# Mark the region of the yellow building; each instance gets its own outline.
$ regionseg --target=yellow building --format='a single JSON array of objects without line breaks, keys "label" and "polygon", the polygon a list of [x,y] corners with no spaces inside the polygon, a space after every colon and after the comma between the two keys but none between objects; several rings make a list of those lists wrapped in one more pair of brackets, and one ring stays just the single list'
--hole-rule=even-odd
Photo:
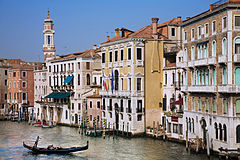
[{"label": "yellow building", "polygon": [[[125,133],[129,132],[132,134],[144,133],[147,126],[152,126],[154,121],[161,123],[162,101],[162,83],[163,43],[163,39],[157,30],[157,26],[158,18],[153,18],[151,25],[146,26],[139,30],[134,32],[125,28],[119,29],[115,29],[115,36],[111,40],[107,36],[107,41],[102,43],[101,46],[103,81],[103,85],[100,94],[102,97],[102,118],[107,121],[107,127],[114,128]],[[119,33],[121,30],[121,36]]]}]

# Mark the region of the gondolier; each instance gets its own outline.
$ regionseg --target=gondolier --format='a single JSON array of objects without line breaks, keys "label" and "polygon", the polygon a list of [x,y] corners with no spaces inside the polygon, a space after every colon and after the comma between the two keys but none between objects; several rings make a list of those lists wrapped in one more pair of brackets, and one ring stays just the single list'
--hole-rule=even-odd
[{"label": "gondolier", "polygon": [[38,135],[37,138],[35,142],[34,147],[37,147],[38,143],[38,142],[40,138]]}]

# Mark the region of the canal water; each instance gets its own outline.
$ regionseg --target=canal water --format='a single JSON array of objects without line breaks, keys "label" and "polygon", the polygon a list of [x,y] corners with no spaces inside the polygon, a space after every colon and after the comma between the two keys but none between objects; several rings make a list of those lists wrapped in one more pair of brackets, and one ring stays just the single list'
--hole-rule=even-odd
[{"label": "canal water", "polygon": [[[58,126],[53,128],[47,128],[35,127],[31,126],[24,122],[18,123],[19,122],[0,121],[0,159],[31,159],[37,160],[54,159],[69,159],[92,160],[161,160],[203,160],[208,159],[206,155],[199,154],[197,155],[186,152],[184,145],[169,142],[165,142],[160,140],[154,140],[150,138],[134,138],[130,139],[118,137],[114,139],[112,137],[104,139],[102,138],[96,138],[83,136],[78,134],[78,129],[76,128],[62,126]],[[86,151],[73,153],[65,155],[49,154],[51,155],[43,154],[34,154],[23,147],[22,144],[23,141],[29,145],[33,145],[35,140],[37,136],[40,136],[39,147],[45,147],[50,144],[57,146],[65,147],[80,146],[86,145],[87,141],[89,141],[89,149]],[[210,159],[214,160],[218,158],[212,156]]]}]

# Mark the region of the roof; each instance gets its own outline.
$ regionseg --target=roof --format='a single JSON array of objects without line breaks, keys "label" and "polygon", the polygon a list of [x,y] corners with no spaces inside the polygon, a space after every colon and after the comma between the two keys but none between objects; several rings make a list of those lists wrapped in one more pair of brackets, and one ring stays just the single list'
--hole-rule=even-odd
[{"label": "roof", "polygon": [[101,98],[101,95],[97,94],[93,94],[93,95],[88,96],[85,98]]},{"label": "roof", "polygon": [[20,59],[1,59],[1,60],[3,64],[3,66],[9,66],[13,68],[14,69],[34,69],[38,68],[38,69],[43,67],[43,63],[41,62],[27,62],[23,61]]},{"label": "roof", "polygon": [[92,58],[90,57],[95,58],[101,58],[99,57],[101,56],[96,53],[100,51],[99,50],[98,48],[96,49],[90,49],[82,52],[78,52],[65,55],[59,55],[55,58],[50,61],[54,60],[52,61],[56,60],[60,60],[74,58],[83,57],[88,58]]},{"label": "roof", "polygon": [[[118,41],[123,39],[132,38],[140,38],[149,39],[153,39],[152,32],[153,32],[152,25],[153,24],[150,24],[134,32],[125,28],[122,28],[122,29],[127,31],[132,32],[124,37],[120,36],[116,36],[107,41],[106,41],[100,44],[105,44],[111,42]],[[160,32],[160,29],[169,25],[178,25],[182,23],[180,16],[179,18],[174,18],[170,20],[163,23],[157,25],[157,27],[159,38],[167,39],[167,32],[164,36],[164,34]]]}]

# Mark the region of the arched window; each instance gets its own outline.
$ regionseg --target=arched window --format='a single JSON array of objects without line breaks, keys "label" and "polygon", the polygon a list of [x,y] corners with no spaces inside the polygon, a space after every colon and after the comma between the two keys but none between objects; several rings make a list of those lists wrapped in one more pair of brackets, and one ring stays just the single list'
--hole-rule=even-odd
[{"label": "arched window", "polygon": [[115,90],[118,90],[119,82],[119,77],[118,70],[115,70],[114,73],[115,81],[114,79],[115,83]]},{"label": "arched window", "polygon": [[219,135],[219,139],[222,140],[223,139],[222,128],[222,124],[220,122],[219,126],[219,130],[220,134]]},{"label": "arched window", "polygon": [[225,37],[222,42],[222,55],[226,55],[227,53],[227,41]]},{"label": "arched window", "polygon": [[235,69],[235,84],[240,84],[240,68],[239,67]]},{"label": "arched window", "polygon": [[225,124],[223,125],[224,137],[224,141],[227,141],[227,128]]},{"label": "arched window", "polygon": [[87,81],[87,85],[90,85],[90,75],[88,74],[86,75]]},{"label": "arched window", "polygon": [[68,111],[66,109],[65,116],[67,120],[68,118]]},{"label": "arched window", "polygon": [[216,122],[215,122],[214,126],[215,128],[215,138],[218,139],[218,126]]},{"label": "arched window", "polygon": [[239,143],[240,143],[240,126],[239,124],[236,128],[236,142]]},{"label": "arched window", "polygon": [[240,38],[239,37],[235,39],[235,54],[240,54]]},{"label": "arched window", "polygon": [[195,48],[193,46],[191,49],[191,60],[194,60],[195,58]]},{"label": "arched window", "polygon": [[192,131],[194,134],[194,119],[192,117]]},{"label": "arched window", "polygon": [[236,100],[236,113],[239,114],[240,112],[240,99]]},{"label": "arched window", "polygon": [[192,129],[191,123],[191,119],[189,117],[189,129],[190,133]]},{"label": "arched window", "polygon": [[213,41],[212,44],[212,57],[215,57],[216,55],[216,41]]}]

